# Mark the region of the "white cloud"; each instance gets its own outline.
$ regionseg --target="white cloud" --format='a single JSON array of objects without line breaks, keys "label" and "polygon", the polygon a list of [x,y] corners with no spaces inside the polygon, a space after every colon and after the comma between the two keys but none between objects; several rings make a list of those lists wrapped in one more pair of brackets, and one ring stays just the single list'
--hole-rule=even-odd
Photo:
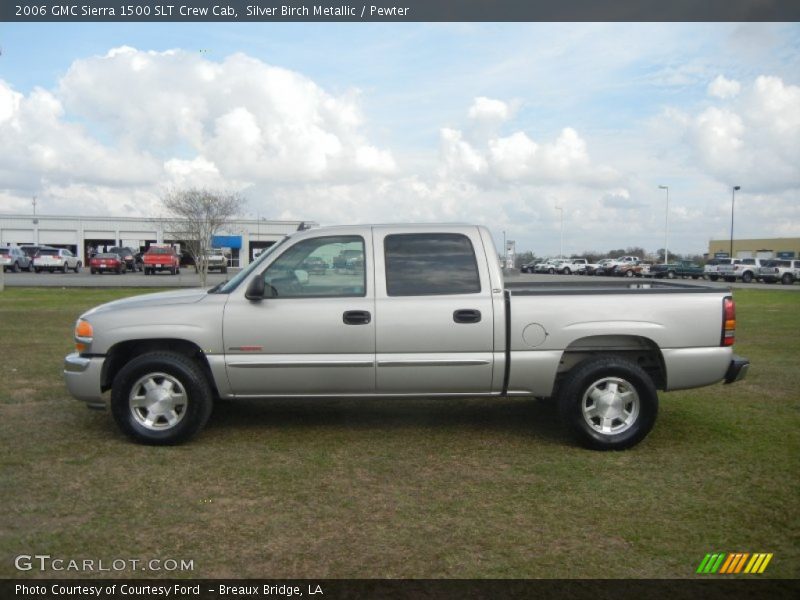
[{"label": "white cloud", "polygon": [[726,79],[723,75],[718,75],[708,86],[708,94],[715,97],[723,99],[733,98],[738,95],[741,90],[741,85],[738,81]]},{"label": "white cloud", "polygon": [[469,118],[478,121],[486,121],[494,123],[501,123],[509,119],[512,113],[510,106],[506,103],[502,101],[485,97],[476,97],[468,112]]},{"label": "white cloud", "polygon": [[761,76],[732,103],[723,107],[711,106],[695,115],[678,114],[673,123],[683,126],[693,157],[704,171],[726,185],[739,184],[753,192],[769,190],[784,190],[800,187],[800,87],[786,84],[778,77]]}]

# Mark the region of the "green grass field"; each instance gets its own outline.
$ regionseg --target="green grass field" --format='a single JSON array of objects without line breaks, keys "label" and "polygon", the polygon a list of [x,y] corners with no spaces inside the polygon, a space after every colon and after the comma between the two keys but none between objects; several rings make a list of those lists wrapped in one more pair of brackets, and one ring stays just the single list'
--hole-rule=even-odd
[{"label": "green grass field", "polygon": [[[72,349],[71,328],[80,312],[101,302],[140,292],[133,290],[8,289],[0,294],[0,429],[2,440],[2,515],[0,522],[0,576],[87,576],[78,572],[17,573],[12,558],[20,554],[46,554],[67,559],[193,559],[195,571],[168,575],[200,577],[427,578],[690,578],[707,552],[774,552],[774,557],[763,577],[800,577],[800,294],[786,291],[737,291],[738,326],[736,351],[752,360],[749,378],[735,385],[661,394],[661,410],[655,430],[641,445],[627,452],[599,453],[577,448],[563,432],[550,402],[515,399],[230,402],[218,405],[206,431],[186,446],[163,448],[133,445],[118,432],[108,413],[90,411],[67,394],[61,376],[62,358]],[[130,577],[167,574],[125,570],[115,575]]]}]

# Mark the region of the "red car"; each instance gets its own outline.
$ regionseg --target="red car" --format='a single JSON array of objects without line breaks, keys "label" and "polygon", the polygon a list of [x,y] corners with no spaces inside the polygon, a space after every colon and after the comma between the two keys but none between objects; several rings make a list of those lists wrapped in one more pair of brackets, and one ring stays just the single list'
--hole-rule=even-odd
[{"label": "red car", "polygon": [[168,271],[171,275],[180,274],[180,257],[174,248],[166,246],[151,246],[143,256],[143,270],[145,275],[153,274],[157,271]]},{"label": "red car", "polygon": [[127,268],[124,259],[119,255],[115,253],[99,253],[92,257],[89,262],[90,269],[90,273],[94,274],[106,272],[113,272],[120,274],[126,272]]}]

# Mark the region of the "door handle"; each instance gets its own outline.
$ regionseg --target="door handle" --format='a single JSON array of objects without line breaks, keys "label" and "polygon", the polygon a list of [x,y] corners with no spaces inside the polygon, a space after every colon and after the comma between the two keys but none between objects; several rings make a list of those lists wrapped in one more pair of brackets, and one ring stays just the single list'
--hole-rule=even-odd
[{"label": "door handle", "polygon": [[481,321],[481,311],[474,309],[460,309],[453,312],[453,320],[457,323],[464,323],[466,324],[477,323]]},{"label": "door handle", "polygon": [[343,323],[350,325],[360,325],[369,324],[371,321],[371,315],[369,311],[357,310],[347,311],[343,313]]}]

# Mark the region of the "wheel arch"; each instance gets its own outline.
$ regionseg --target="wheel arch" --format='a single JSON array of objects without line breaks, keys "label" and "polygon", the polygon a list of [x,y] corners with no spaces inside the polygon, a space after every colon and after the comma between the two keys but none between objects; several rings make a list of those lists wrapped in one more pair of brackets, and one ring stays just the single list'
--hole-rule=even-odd
[{"label": "wheel arch", "polygon": [[628,334],[629,335],[599,335],[585,336],[572,341],[562,353],[556,378],[556,389],[560,379],[574,367],[589,358],[600,356],[617,356],[638,365],[649,375],[657,389],[665,390],[667,379],[666,364],[662,353],[657,343],[648,337]]},{"label": "wheel arch", "polygon": [[207,358],[202,349],[194,342],[178,338],[154,338],[152,339],[144,339],[128,340],[120,342],[111,347],[106,355],[101,374],[101,388],[104,393],[111,388],[116,375],[128,362],[141,355],[149,352],[166,351],[181,354],[193,360],[199,365],[211,388],[215,398],[220,397],[214,376]]}]

